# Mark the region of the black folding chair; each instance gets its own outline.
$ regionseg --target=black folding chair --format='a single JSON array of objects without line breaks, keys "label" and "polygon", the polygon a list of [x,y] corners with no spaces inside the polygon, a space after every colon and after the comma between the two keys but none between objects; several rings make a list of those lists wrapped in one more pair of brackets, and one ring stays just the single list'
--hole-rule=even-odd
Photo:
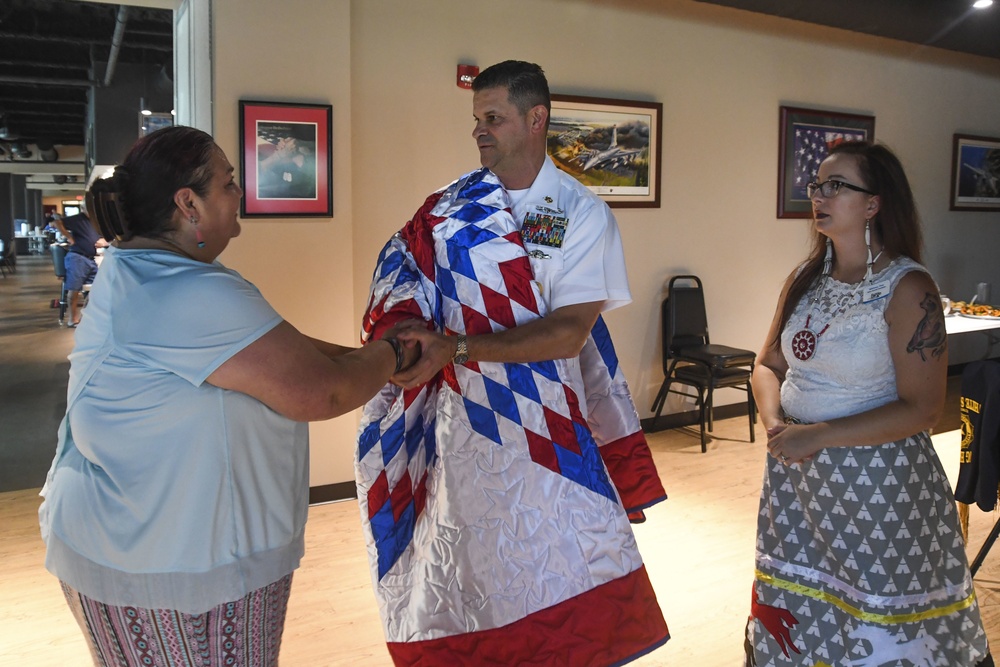
[{"label": "black folding chair", "polygon": [[[659,417],[669,392],[696,399],[699,415],[702,453],[707,451],[706,424],[708,433],[713,430],[713,395],[716,388],[738,388],[746,391],[751,442],[755,441],[756,408],[750,382],[756,355],[753,351],[710,343],[703,288],[699,278],[690,274],[672,277],[668,285],[668,295],[661,305],[663,368],[665,377],[651,409],[655,412],[654,424]],[[670,387],[675,383],[689,387],[697,391],[696,396]]]}]

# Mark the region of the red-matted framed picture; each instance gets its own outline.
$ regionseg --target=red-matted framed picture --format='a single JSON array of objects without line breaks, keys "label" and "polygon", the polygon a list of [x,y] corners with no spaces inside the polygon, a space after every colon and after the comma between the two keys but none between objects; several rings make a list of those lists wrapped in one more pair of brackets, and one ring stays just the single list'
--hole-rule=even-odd
[{"label": "red-matted framed picture", "polygon": [[239,106],[240,140],[240,178],[244,194],[241,206],[241,217],[332,217],[332,106],[240,100]]}]

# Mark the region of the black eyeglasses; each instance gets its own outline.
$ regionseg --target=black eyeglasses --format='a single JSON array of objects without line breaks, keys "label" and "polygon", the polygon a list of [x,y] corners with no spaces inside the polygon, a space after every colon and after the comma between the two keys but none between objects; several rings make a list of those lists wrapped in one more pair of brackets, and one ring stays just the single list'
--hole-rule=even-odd
[{"label": "black eyeglasses", "polygon": [[871,195],[877,195],[874,192],[842,181],[830,179],[822,183],[813,182],[807,183],[807,194],[810,199],[814,197],[817,191],[821,193],[823,197],[830,198],[836,196],[842,187]]}]

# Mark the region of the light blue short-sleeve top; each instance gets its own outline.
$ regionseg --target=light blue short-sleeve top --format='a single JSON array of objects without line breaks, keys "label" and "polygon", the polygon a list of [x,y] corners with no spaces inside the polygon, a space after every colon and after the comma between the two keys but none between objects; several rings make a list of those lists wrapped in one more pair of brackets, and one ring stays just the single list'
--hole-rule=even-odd
[{"label": "light blue short-sleeve top", "polygon": [[44,488],[40,522],[47,545],[46,568],[83,594],[109,604],[174,609],[194,614],[241,597],[292,572],[301,559],[308,500],[308,426],[283,417],[248,395],[211,386],[204,380],[224,362],[283,321],[253,285],[219,263],[205,264],[167,251],[108,249],[71,352],[67,415],[61,424],[56,455]]}]

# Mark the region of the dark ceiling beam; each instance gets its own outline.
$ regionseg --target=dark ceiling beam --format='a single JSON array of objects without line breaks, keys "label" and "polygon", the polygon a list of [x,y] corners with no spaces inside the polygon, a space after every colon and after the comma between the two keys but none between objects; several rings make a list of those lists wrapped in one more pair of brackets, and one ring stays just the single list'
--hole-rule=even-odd
[{"label": "dark ceiling beam", "polygon": [[[4,109],[8,111],[19,111],[23,113],[29,113],[37,109],[37,102],[35,98],[15,97],[0,97],[0,109]],[[73,100],[59,100],[46,98],[44,102],[46,106],[73,106],[78,108],[87,106],[87,99]]]},{"label": "dark ceiling beam", "polygon": [[65,70],[70,69],[85,70],[89,69],[89,64],[74,64],[63,62],[43,62],[35,60],[14,60],[0,59],[0,66],[27,67],[49,68]]},{"label": "dark ceiling beam", "polygon": [[[68,43],[76,46],[91,45],[102,46],[107,44],[107,39],[88,38],[71,35],[48,35],[15,33],[0,31],[0,39],[7,40],[37,41],[47,43],[57,42],[62,43]],[[162,37],[170,43],[159,44],[129,40],[123,41],[123,47],[128,48],[153,50],[158,51],[173,51],[172,34],[163,33]]]},{"label": "dark ceiling beam", "polygon": [[26,132],[22,131],[18,131],[16,140],[12,138],[0,141],[24,141],[28,143],[35,143],[43,140],[55,143],[67,143],[68,140],[75,144],[83,144],[84,133],[82,128],[68,128],[64,125],[62,126],[54,126],[45,128],[44,131],[34,130]]},{"label": "dark ceiling beam", "polygon": [[83,127],[77,123],[60,122],[41,125],[38,124],[25,126],[19,125],[16,126],[16,134],[21,138],[34,138],[32,141],[36,140],[41,141],[46,139],[51,140],[56,136],[71,136],[78,139],[81,144],[85,133]]},{"label": "dark ceiling beam", "polygon": [[79,118],[79,113],[68,113],[56,111],[48,111],[32,109],[30,110],[13,110],[8,107],[5,111],[5,116],[8,120],[11,118],[25,119],[25,122],[29,122],[33,118],[60,118],[77,121]]},{"label": "dark ceiling beam", "polygon": [[4,83],[34,85],[60,87],[83,87],[100,86],[100,82],[91,80],[79,79],[63,79],[19,76],[0,74],[0,83]]}]

